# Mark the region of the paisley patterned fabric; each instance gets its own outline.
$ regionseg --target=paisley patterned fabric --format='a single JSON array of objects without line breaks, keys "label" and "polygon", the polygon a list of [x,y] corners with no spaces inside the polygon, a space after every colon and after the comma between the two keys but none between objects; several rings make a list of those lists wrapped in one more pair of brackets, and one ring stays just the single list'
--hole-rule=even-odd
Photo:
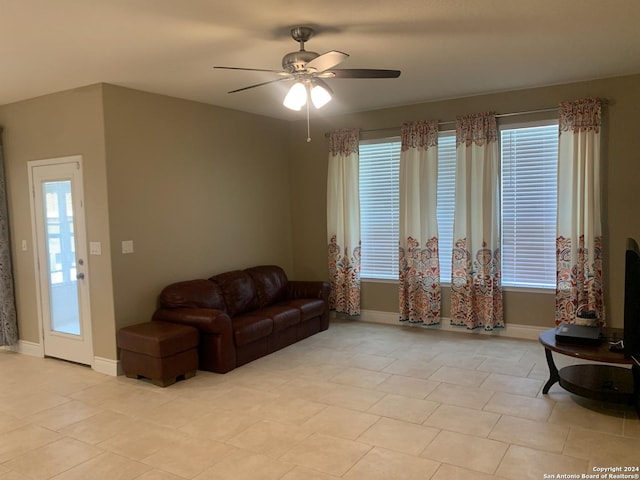
[{"label": "paisley patterned fabric", "polygon": [[496,119],[493,112],[459,117],[456,126],[456,186],[454,220],[454,241],[452,269],[451,320],[452,325],[465,326],[469,329],[482,328],[489,331],[498,328],[504,327],[501,276],[499,205],[500,174]]},{"label": "paisley patterned fabric", "polygon": [[434,120],[407,123],[402,126],[402,137],[400,162],[399,283],[399,305],[400,321],[432,325],[440,323],[441,301],[440,271],[438,253],[437,204],[437,156],[438,122]]},{"label": "paisley patterned fabric", "polygon": [[562,132],[571,132],[575,134],[581,132],[593,132],[599,135],[601,124],[601,100],[593,97],[572,102],[561,102],[560,107],[559,130]]},{"label": "paisley patterned fabric", "polygon": [[574,323],[576,315],[582,311],[594,311],[601,325],[605,324],[603,288],[603,270],[602,257],[603,245],[601,211],[600,149],[601,103],[599,99],[590,98],[560,104],[559,130],[558,203],[556,250],[557,273],[555,323]]},{"label": "paisley patterned fabric", "polygon": [[399,275],[400,285],[399,293],[400,297],[400,321],[412,323],[420,323],[430,325],[439,324],[441,313],[441,298],[440,275],[438,252],[438,237],[433,237],[427,241],[425,246],[421,247],[417,240],[409,237],[406,243],[406,247],[401,247],[399,259],[400,267]]},{"label": "paisley patterned fabric", "polygon": [[331,286],[330,308],[338,312],[356,316],[360,314],[360,218],[359,191],[359,138],[357,129],[343,129],[332,132],[329,137],[329,156],[327,186],[327,232],[329,277]]},{"label": "paisley patterned fabric", "polygon": [[497,141],[497,124],[495,118],[495,112],[489,112],[478,114],[472,114],[458,117],[456,124],[456,146],[459,147],[462,143],[467,147],[471,147],[472,145],[483,146],[493,143]]},{"label": "paisley patterned fabric", "polygon": [[360,246],[355,247],[352,251],[344,250],[338,244],[335,236],[333,236],[329,244],[329,274],[331,289],[329,300],[330,308],[339,312],[351,315],[359,315],[360,311]]},{"label": "paisley patterned fabric", "polygon": [[[556,309],[555,316],[556,324],[565,323],[574,323],[577,313],[584,311],[595,311],[601,325],[604,325],[603,311],[604,311],[602,288],[603,290],[602,265],[602,237],[595,238],[592,247],[595,251],[591,255],[585,243],[584,235],[581,235],[578,240],[577,255],[574,261],[572,257],[573,249],[571,239],[560,237],[556,238],[557,266]],[[586,260],[591,256],[593,257],[593,264]]]},{"label": "paisley patterned fabric", "polygon": [[477,250],[474,257],[469,250],[466,239],[456,241],[453,251],[452,290],[451,311],[451,324],[461,326],[465,326],[469,329],[482,328],[488,331],[504,327],[502,293],[501,289],[500,252],[499,248],[490,249],[485,243],[484,248]]},{"label": "paisley patterned fabric", "polygon": [[425,150],[431,147],[437,147],[438,143],[438,122],[433,120],[428,121],[418,121],[403,124],[401,130],[401,151],[404,152],[413,149]]},{"label": "paisley patterned fabric", "polygon": [[0,128],[0,346],[17,344],[18,340],[17,318],[16,313],[12,267],[10,245],[8,213],[3,153],[2,132],[2,128]]},{"label": "paisley patterned fabric", "polygon": [[340,129],[330,133],[329,138],[329,151],[331,156],[336,157],[340,156],[343,157],[347,157],[351,155],[359,155],[359,137],[356,129]]}]

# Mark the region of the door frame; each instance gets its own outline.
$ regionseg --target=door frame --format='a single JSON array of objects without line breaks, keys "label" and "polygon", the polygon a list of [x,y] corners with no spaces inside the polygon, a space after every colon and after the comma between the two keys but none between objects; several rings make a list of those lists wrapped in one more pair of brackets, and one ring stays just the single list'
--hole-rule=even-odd
[{"label": "door frame", "polygon": [[[38,331],[40,339],[42,357],[46,356],[44,321],[43,289],[49,287],[42,284],[42,277],[40,261],[39,228],[36,215],[36,197],[33,168],[69,164],[76,164],[79,172],[78,181],[74,187],[80,197],[79,201],[80,207],[79,211],[74,213],[81,221],[83,227],[74,232],[76,246],[80,246],[83,250],[75,253],[83,256],[85,263],[83,269],[85,273],[83,281],[86,292],[79,300],[79,305],[81,320],[84,324],[83,333],[89,349],[89,363],[81,362],[93,368],[95,361],[93,342],[90,289],[90,280],[86,228],[86,220],[84,212],[84,197],[83,160],[82,155],[67,156],[39,160],[27,161],[30,196],[31,224],[32,230],[34,267],[36,298],[36,307],[38,319]],[[47,268],[43,264],[41,268]],[[46,258],[42,260],[48,262]]]}]

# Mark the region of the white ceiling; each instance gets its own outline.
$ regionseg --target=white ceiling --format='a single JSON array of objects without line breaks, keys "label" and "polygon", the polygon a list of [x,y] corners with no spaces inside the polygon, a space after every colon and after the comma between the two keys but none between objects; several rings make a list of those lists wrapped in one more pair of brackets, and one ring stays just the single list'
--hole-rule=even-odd
[{"label": "white ceiling", "polygon": [[288,33],[292,26],[306,25],[315,27],[318,34],[306,44],[306,49],[321,53],[336,49],[352,55],[339,67],[399,69],[403,72],[399,79],[328,79],[336,97],[323,111],[332,114],[367,110],[433,100],[636,73],[640,73],[640,0],[322,0],[115,0],[0,0],[0,105],[94,83],[104,82],[284,119],[304,119],[304,112],[290,112],[280,104],[289,83],[283,82],[232,94],[227,91],[276,78],[273,74],[212,69],[216,65],[279,69],[283,54],[299,49]]}]

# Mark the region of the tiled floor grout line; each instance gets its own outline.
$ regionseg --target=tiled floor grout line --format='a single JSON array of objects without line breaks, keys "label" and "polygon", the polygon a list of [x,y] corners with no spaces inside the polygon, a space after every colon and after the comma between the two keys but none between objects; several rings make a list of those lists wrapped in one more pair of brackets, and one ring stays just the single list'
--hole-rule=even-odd
[{"label": "tiled floor grout line", "polygon": [[[51,462],[49,479],[67,480],[87,468],[109,468],[99,460],[111,459],[138,472],[130,479],[151,480],[246,478],[247,462],[257,462],[265,472],[273,471],[273,480],[302,480],[307,469],[319,478],[376,479],[375,462],[411,461],[406,465],[433,465],[431,480],[443,480],[447,473],[472,470],[491,472],[486,478],[519,478],[516,464],[533,461],[529,468],[539,479],[543,461],[555,462],[548,471],[575,473],[609,458],[633,458],[632,442],[640,437],[640,423],[630,410],[577,399],[555,385],[548,396],[541,394],[546,365],[540,344],[504,338],[471,340],[459,334],[409,333],[401,327],[336,323],[326,332],[236,370],[224,377],[200,371],[194,378],[163,390],[141,380],[108,377],[51,360],[7,356],[0,352],[0,370],[14,388],[0,390],[0,480],[44,479],[46,465],[35,465],[32,456],[38,452],[55,452],[62,448],[97,447],[101,452],[73,466],[46,457],[38,462]],[[200,461],[195,453],[174,465],[158,454],[168,450],[163,437],[144,439],[144,428],[163,433],[180,452],[192,444],[218,444],[222,450],[209,459],[216,468],[204,467],[194,474]],[[474,445],[441,443],[461,441],[503,447],[486,460],[461,451]],[[317,445],[334,440],[353,450],[349,456],[326,457]],[[45,429],[50,435],[44,444],[9,445],[36,428]],[[419,440],[420,454],[407,454],[401,445],[414,437]],[[127,430],[111,429],[108,420],[126,421]],[[553,443],[543,448],[537,436],[546,431]],[[466,422],[446,417],[446,411],[462,415]],[[532,428],[531,432],[507,431],[513,426]],[[531,367],[519,369],[518,363],[531,361]],[[431,366],[427,358],[430,347],[434,349]],[[342,472],[338,478],[322,472]],[[122,448],[137,437],[130,450]],[[411,354],[418,355],[413,371]],[[427,372],[419,366],[435,367],[434,371]],[[374,353],[379,345],[385,353]],[[494,347],[495,357],[486,353]],[[268,452],[285,452],[271,457]],[[13,473],[4,472],[10,464]],[[283,462],[295,462],[288,468]]]}]

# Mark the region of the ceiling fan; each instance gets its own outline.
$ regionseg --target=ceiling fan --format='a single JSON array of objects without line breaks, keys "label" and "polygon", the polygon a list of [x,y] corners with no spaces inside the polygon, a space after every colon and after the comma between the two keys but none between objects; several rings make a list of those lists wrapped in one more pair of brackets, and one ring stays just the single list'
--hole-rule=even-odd
[{"label": "ceiling fan", "polygon": [[283,104],[288,108],[299,111],[306,104],[308,110],[310,100],[316,108],[320,108],[330,101],[332,97],[332,91],[323,79],[335,78],[340,79],[396,78],[400,76],[400,70],[366,69],[338,69],[334,68],[350,56],[345,53],[333,50],[321,55],[315,52],[305,50],[304,45],[315,33],[313,28],[301,26],[290,29],[292,38],[300,44],[299,51],[287,53],[282,60],[282,70],[276,70],[222,66],[217,66],[213,68],[222,69],[267,72],[279,75],[276,79],[233,90],[227,93],[234,93],[278,82],[291,80],[295,81],[285,98]]}]

